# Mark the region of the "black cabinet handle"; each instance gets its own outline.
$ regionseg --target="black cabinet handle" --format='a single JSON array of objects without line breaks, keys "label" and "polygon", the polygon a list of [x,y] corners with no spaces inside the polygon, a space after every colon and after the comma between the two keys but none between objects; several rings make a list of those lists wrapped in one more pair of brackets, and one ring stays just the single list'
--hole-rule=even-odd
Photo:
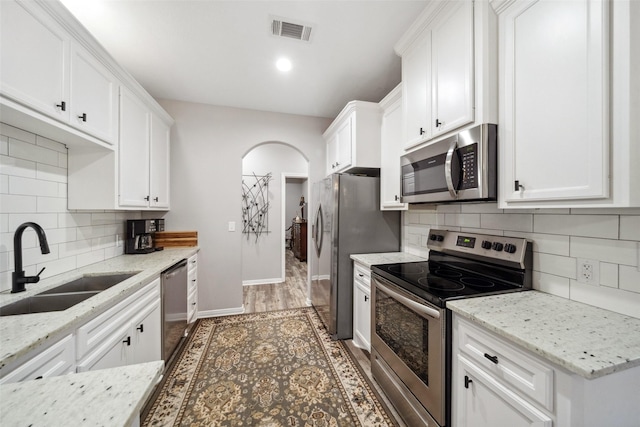
[{"label": "black cabinet handle", "polygon": [[77,117],[80,119],[84,122],[88,121],[87,120],[87,116],[86,113],[84,113],[80,116]]},{"label": "black cabinet handle", "polygon": [[519,183],[519,180],[515,180],[514,183],[514,191],[521,191],[519,190],[524,189],[524,186]]},{"label": "black cabinet handle", "polygon": [[140,324],[140,326],[136,328],[136,329],[142,333],[144,332],[143,324]]},{"label": "black cabinet handle", "polygon": [[159,197],[155,197],[154,200],[156,202],[160,201],[159,200]]},{"label": "black cabinet handle", "polygon": [[464,379],[465,381],[464,385],[466,389],[468,389],[470,384],[473,382],[469,377],[465,375]]},{"label": "black cabinet handle", "polygon": [[41,375],[37,377],[36,376],[35,380],[43,379],[43,376]]},{"label": "black cabinet handle", "polygon": [[193,306],[197,304],[196,302],[193,302],[192,305]]},{"label": "black cabinet handle", "polygon": [[62,111],[66,111],[66,103],[67,102],[63,101],[62,100],[60,104],[56,104],[56,107],[60,108]]},{"label": "black cabinet handle", "polygon": [[369,299],[370,298],[366,295],[364,295],[364,300],[366,303]]},{"label": "black cabinet handle", "polygon": [[144,199],[145,201],[149,201],[150,200],[150,196],[148,194]]},{"label": "black cabinet handle", "polygon": [[489,355],[488,353],[484,353],[484,357],[486,358],[495,364],[498,364],[498,357],[496,356]]},{"label": "black cabinet handle", "polygon": [[443,122],[439,121],[439,119],[436,119],[435,124],[436,127],[438,127],[442,125],[442,123]]},{"label": "black cabinet handle", "polygon": [[421,127],[419,130],[419,134],[422,135],[425,133],[424,129]]},{"label": "black cabinet handle", "polygon": [[131,344],[131,337],[129,336],[128,335],[127,339],[122,341],[122,342],[127,344],[127,346],[130,346]]}]

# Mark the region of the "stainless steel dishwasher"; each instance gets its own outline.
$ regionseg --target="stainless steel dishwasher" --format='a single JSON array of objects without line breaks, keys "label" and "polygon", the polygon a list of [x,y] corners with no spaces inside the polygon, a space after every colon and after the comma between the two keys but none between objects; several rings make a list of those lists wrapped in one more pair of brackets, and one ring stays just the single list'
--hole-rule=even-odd
[{"label": "stainless steel dishwasher", "polygon": [[187,270],[187,260],[184,259],[163,272],[162,275],[162,329],[163,351],[163,359],[167,364],[181,340],[186,336],[188,327],[187,320],[187,287],[188,283]]}]

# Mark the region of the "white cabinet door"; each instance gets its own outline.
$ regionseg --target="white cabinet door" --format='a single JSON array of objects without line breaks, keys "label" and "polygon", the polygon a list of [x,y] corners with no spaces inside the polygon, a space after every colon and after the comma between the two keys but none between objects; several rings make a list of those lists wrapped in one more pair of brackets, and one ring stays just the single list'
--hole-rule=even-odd
[{"label": "white cabinet door", "polygon": [[120,99],[120,132],[119,155],[119,205],[130,207],[148,207],[150,198],[149,191],[149,130],[150,114],[148,109],[130,92],[126,88],[121,88]]},{"label": "white cabinet door", "polygon": [[150,155],[150,183],[149,181],[150,188],[149,193],[151,198],[150,203],[150,207],[161,208],[169,208],[169,190],[170,162],[169,158],[170,142],[170,129],[165,123],[155,116],[151,115]]},{"label": "white cabinet door", "polygon": [[606,198],[609,193],[609,101],[608,90],[609,51],[609,2],[591,0],[569,1],[550,1],[527,0],[515,2],[499,16],[501,74],[500,103],[501,179],[502,207],[511,207],[522,201],[572,200]]},{"label": "white cabinet door", "polygon": [[371,330],[371,315],[370,290],[361,283],[356,281],[354,284],[354,344],[370,352]]},{"label": "white cabinet door", "polygon": [[2,57],[0,65],[1,94],[47,115],[66,122],[69,117],[69,89],[68,85],[69,77],[68,63],[70,42],[68,35],[50,18],[27,3],[10,1],[1,1],[0,6],[0,50]]},{"label": "white cabinet door", "polygon": [[74,43],[71,50],[71,92],[70,97],[71,125],[111,144],[117,143],[118,133],[118,84],[112,74],[92,55]]},{"label": "white cabinet door", "polygon": [[534,407],[529,403],[492,378],[463,357],[458,355],[458,362],[459,374],[454,380],[458,382],[457,387],[459,391],[454,418],[457,418],[457,425],[461,427],[493,427],[498,426],[521,427],[553,427],[552,419]]},{"label": "white cabinet door", "polygon": [[354,119],[353,114],[337,129],[337,155],[336,170],[339,171],[344,170],[352,165],[352,151],[353,133],[352,128]]},{"label": "white cabinet door", "polygon": [[32,380],[67,374],[74,373],[76,369],[75,360],[75,338],[73,334],[70,334],[43,350],[38,349],[35,355],[5,375],[0,380],[0,384]]},{"label": "white cabinet door", "polygon": [[474,67],[473,2],[467,1],[452,2],[451,8],[446,15],[438,20],[432,31],[432,116],[434,120],[433,134],[436,136],[458,128],[474,120]]},{"label": "white cabinet door", "polygon": [[381,101],[381,107],[387,99],[390,99],[391,104],[385,106],[382,119],[381,132],[381,158],[380,181],[380,193],[381,210],[406,210],[408,205],[400,202],[401,189],[400,160],[402,152],[402,108],[400,96],[400,91],[396,95],[394,90]]},{"label": "white cabinet door", "polygon": [[406,53],[402,54],[402,79],[403,89],[402,96],[404,119],[404,134],[405,148],[414,146],[430,138],[432,134],[431,119],[431,94],[432,90],[430,61],[431,55],[431,34],[428,30],[423,32]]},{"label": "white cabinet door", "polygon": [[126,324],[112,334],[77,364],[77,372],[83,372],[118,367],[127,365],[128,346],[130,348],[130,325]]},{"label": "white cabinet door", "polygon": [[326,154],[326,167],[327,175],[332,174],[335,170],[338,157],[338,138],[337,134],[333,134],[327,142],[326,147],[327,156]]},{"label": "white cabinet door", "polygon": [[133,319],[131,328],[129,331],[131,338],[131,356],[127,364],[132,364],[143,363],[162,359],[162,344],[161,340],[162,336],[162,332],[160,300],[156,300],[153,304],[147,306]]}]

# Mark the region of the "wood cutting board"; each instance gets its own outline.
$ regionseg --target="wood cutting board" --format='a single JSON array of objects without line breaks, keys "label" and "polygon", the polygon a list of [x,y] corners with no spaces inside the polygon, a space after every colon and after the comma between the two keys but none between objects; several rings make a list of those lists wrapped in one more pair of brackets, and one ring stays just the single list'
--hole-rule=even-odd
[{"label": "wood cutting board", "polygon": [[164,231],[155,233],[155,247],[191,247],[198,246],[197,231]]}]

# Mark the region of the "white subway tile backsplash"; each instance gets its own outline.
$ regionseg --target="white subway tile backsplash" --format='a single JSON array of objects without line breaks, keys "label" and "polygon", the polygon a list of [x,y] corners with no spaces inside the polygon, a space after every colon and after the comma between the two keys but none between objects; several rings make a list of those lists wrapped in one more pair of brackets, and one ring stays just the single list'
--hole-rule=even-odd
[{"label": "white subway tile backsplash", "polygon": [[420,213],[416,212],[407,212],[406,223],[409,224],[418,224],[420,221]]},{"label": "white subway tile backsplash", "polygon": [[630,292],[625,290],[581,284],[576,281],[571,280],[570,299],[576,301],[603,308],[634,317],[640,318],[640,293]]},{"label": "white subway tile backsplash", "polygon": [[445,214],[445,221],[444,225],[451,226],[465,227],[478,228],[480,227],[480,214]]},{"label": "white subway tile backsplash", "polygon": [[7,193],[17,195],[42,196],[57,197],[58,193],[58,184],[54,182],[42,181],[32,178],[28,178],[17,176],[8,176],[8,189]]},{"label": "white subway tile backsplash", "polygon": [[42,136],[36,135],[36,145],[66,154],[67,152],[67,147],[63,144],[44,137]]},{"label": "white subway tile backsplash", "polygon": [[534,252],[538,252],[557,255],[569,256],[569,246],[570,240],[569,236],[553,235],[548,234],[530,233],[515,232],[511,231],[507,231],[503,234],[507,236],[527,239],[532,242],[532,249]]},{"label": "white subway tile backsplash", "polygon": [[69,257],[65,257],[50,261],[40,263],[35,266],[38,270],[46,266],[46,268],[41,277],[44,278],[53,276],[76,269],[77,268],[76,259],[75,255]]},{"label": "white subway tile backsplash", "polygon": [[605,262],[600,262],[599,266],[600,280],[600,285],[614,288],[618,288],[618,264],[609,263]]},{"label": "white subway tile backsplash", "polygon": [[[34,222],[40,225],[45,230],[56,228],[58,227],[58,221],[57,214],[53,213],[18,213],[14,214],[10,214],[8,224],[9,222],[9,230],[12,232],[21,224],[25,222]],[[29,228],[27,231],[31,232]]]},{"label": "white subway tile backsplash", "polygon": [[564,277],[557,276],[533,270],[532,275],[533,288],[540,291],[548,293],[565,298],[570,298],[570,285],[571,279]]},{"label": "white subway tile backsplash", "polygon": [[32,161],[10,157],[3,155],[0,158],[0,173],[5,175],[26,177],[31,178],[36,178],[36,163]]},{"label": "white subway tile backsplash", "polygon": [[8,194],[9,192],[9,176],[7,175],[0,175],[0,194]]},{"label": "white subway tile backsplash", "polygon": [[575,215],[535,215],[534,222],[534,232],[539,233],[558,234],[576,236],[617,239],[618,237],[618,216],[610,215]]},{"label": "white subway tile backsplash", "polygon": [[481,228],[498,229],[514,231],[529,232],[533,231],[533,214],[481,214]]},{"label": "white subway tile backsplash", "polygon": [[606,262],[633,266],[637,265],[636,242],[607,239],[600,239],[577,237],[571,237],[570,244],[570,256],[577,258],[581,258],[594,259]]},{"label": "white subway tile backsplash", "polygon": [[446,204],[442,205],[437,205],[436,208],[436,212],[439,213],[461,213],[462,209],[460,204]]},{"label": "white subway tile backsplash", "polygon": [[13,157],[37,162],[47,164],[54,166],[58,166],[58,155],[57,151],[42,147],[40,147],[34,144],[21,141],[15,139],[9,138],[9,156]]},{"label": "white subway tile backsplash", "polygon": [[433,213],[421,213],[419,216],[419,223],[422,224],[434,225],[437,224],[437,220],[438,216],[435,212]]},{"label": "white subway tile backsplash", "polygon": [[4,233],[9,231],[9,215],[5,213],[0,213],[0,233]]},{"label": "white subway tile backsplash", "polygon": [[37,210],[37,198],[33,196],[14,195],[8,194],[0,194],[0,206],[2,206],[2,211],[5,213],[24,213],[22,212],[35,213]]},{"label": "white subway tile backsplash", "polygon": [[482,203],[469,203],[460,205],[462,213],[490,213],[492,214],[503,213],[503,210],[498,208],[496,202],[486,202]]},{"label": "white subway tile backsplash", "polygon": [[32,133],[23,130],[0,122],[0,134],[6,137],[16,139],[33,144],[37,143],[36,142],[36,135]]},{"label": "white subway tile backsplash", "polygon": [[89,252],[84,253],[77,256],[77,268],[92,264],[105,260],[105,256],[103,248],[98,250],[93,250]]},{"label": "white subway tile backsplash", "polygon": [[63,228],[66,227],[74,227],[87,226],[91,225],[91,213],[67,212],[69,213],[64,213],[58,214],[59,227]]},{"label": "white subway tile backsplash", "polygon": [[85,227],[77,227],[77,231],[79,238],[83,240],[90,240],[95,238],[105,236],[105,230],[104,226],[87,226]]},{"label": "white subway tile backsplash", "polygon": [[61,167],[43,164],[38,164],[36,174],[37,179],[41,180],[50,181],[61,183],[67,183],[67,170]]},{"label": "white subway tile backsplash", "polygon": [[37,197],[37,208],[38,212],[47,213],[61,213],[67,211],[67,199],[55,197]]},{"label": "white subway tile backsplash", "polygon": [[620,265],[619,270],[619,288],[624,290],[633,292],[640,293],[640,271],[636,267],[632,267],[624,265]]},{"label": "white subway tile backsplash", "polygon": [[0,155],[8,156],[8,137],[4,136],[5,135],[0,135]]},{"label": "white subway tile backsplash", "polygon": [[487,234],[501,236],[506,234],[503,230],[499,230],[480,228],[465,227],[461,227],[459,231],[465,232],[481,234]]},{"label": "white subway tile backsplash", "polygon": [[8,252],[0,252],[0,272],[13,271],[13,265],[10,265],[9,261],[10,257]]},{"label": "white subway tile backsplash", "polygon": [[77,240],[77,241],[58,244],[59,248],[60,257],[66,257],[79,255],[86,252],[90,252],[91,248],[90,240]]},{"label": "white subway tile backsplash", "polygon": [[91,219],[91,223],[94,225],[113,224],[115,221],[115,213],[113,212],[104,212],[102,213],[92,213]]},{"label": "white subway tile backsplash", "polygon": [[534,252],[533,257],[533,270],[543,272],[557,276],[575,279],[576,277],[576,258]]},{"label": "white subway tile backsplash", "polygon": [[619,238],[622,240],[627,240],[640,241],[640,215],[635,215],[631,216],[621,215],[620,218],[620,234]]}]

